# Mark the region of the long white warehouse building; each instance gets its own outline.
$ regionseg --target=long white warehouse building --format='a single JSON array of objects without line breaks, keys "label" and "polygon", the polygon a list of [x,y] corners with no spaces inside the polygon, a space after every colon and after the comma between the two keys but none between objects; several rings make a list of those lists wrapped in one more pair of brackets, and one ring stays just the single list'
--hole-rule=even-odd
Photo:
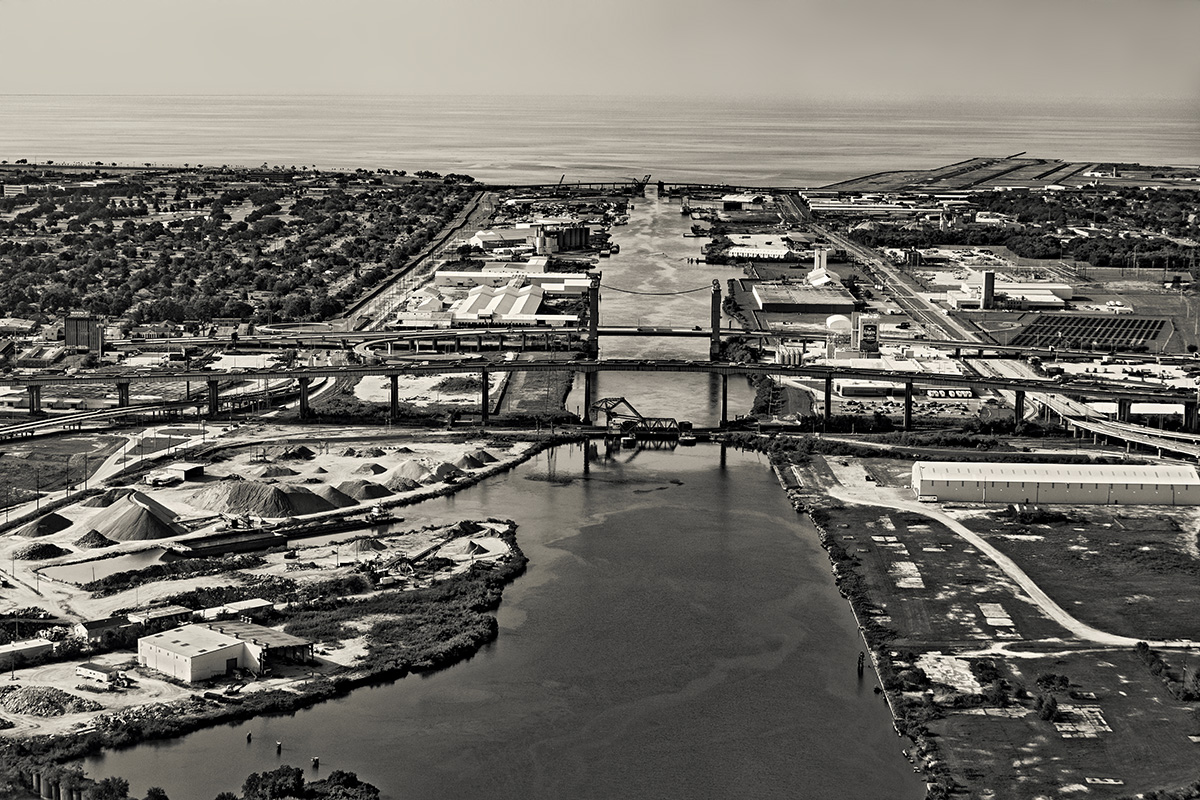
[{"label": "long white warehouse building", "polygon": [[912,469],[912,488],[919,497],[935,497],[939,500],[955,500],[1004,503],[1136,504],[1200,505],[1200,474],[1191,466],[1153,466],[952,462],[915,462]]}]

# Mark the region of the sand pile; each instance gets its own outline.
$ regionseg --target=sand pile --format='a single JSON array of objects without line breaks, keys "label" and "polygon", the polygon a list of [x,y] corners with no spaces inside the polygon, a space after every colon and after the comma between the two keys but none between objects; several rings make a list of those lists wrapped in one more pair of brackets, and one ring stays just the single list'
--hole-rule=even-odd
[{"label": "sand pile", "polygon": [[359,501],[391,496],[393,492],[381,484],[363,479],[357,479],[338,484],[337,490]]},{"label": "sand pile", "polygon": [[406,446],[402,446],[395,448],[395,453],[406,454],[411,454],[415,452],[413,449]]},{"label": "sand pile", "polygon": [[427,483],[435,482],[436,478],[422,465],[418,462],[410,460],[403,462],[391,470],[383,484],[395,491],[408,491],[419,487]]},{"label": "sand pile", "polygon": [[445,531],[448,535],[456,537],[473,535],[482,531],[489,530],[479,523],[469,520],[463,520],[448,527]]},{"label": "sand pile", "polygon": [[378,475],[387,471],[387,468],[377,463],[369,462],[360,466],[354,470],[354,474],[361,474]]},{"label": "sand pile", "polygon": [[49,513],[17,529],[15,533],[20,536],[27,538],[37,538],[57,533],[71,526],[72,522],[56,513]]},{"label": "sand pile", "polygon": [[96,532],[112,541],[144,541],[181,535],[188,531],[174,521],[177,515],[172,511],[144,494],[134,491],[115,502],[94,517],[90,523]]},{"label": "sand pile", "polygon": [[74,541],[75,546],[84,548],[93,549],[107,547],[116,543],[93,529],[89,531]]},{"label": "sand pile", "polygon": [[326,474],[327,472],[328,471],[323,468],[318,466],[313,470],[314,474]]},{"label": "sand pile", "polygon": [[333,486],[324,485],[314,490],[317,495],[337,508],[344,508],[359,505],[358,501]]},{"label": "sand pile", "polygon": [[360,553],[377,552],[387,550],[387,546],[376,539],[368,537],[362,537],[352,540],[355,551]]},{"label": "sand pile", "polygon": [[101,494],[89,498],[80,504],[81,507],[102,508],[106,508],[122,498],[130,494],[135,490],[131,488],[113,488],[107,490]]},{"label": "sand pile", "polygon": [[257,481],[239,481],[213,484],[193,494],[191,498],[192,504],[205,509],[237,515],[249,515],[271,518],[306,515],[331,510],[336,506],[303,486],[269,484]]},{"label": "sand pile", "polygon": [[307,460],[312,459],[316,454],[314,451],[303,445],[292,445],[288,446],[280,446],[268,448],[267,454],[276,459]]},{"label": "sand pile", "polygon": [[483,467],[484,463],[471,455],[469,452],[459,457],[453,464],[462,470],[471,469],[478,469]]},{"label": "sand pile", "polygon": [[271,464],[263,467],[252,474],[260,478],[273,478],[294,476],[300,474],[295,470],[284,466]]},{"label": "sand pile", "polygon": [[461,469],[449,462],[443,462],[435,467],[431,468],[432,475],[438,480],[444,481],[448,479],[463,477],[466,473]]},{"label": "sand pile", "polygon": [[358,455],[357,451],[351,447],[347,447],[347,448],[336,454],[341,457],[354,457]]},{"label": "sand pile", "polygon": [[12,554],[13,558],[20,560],[42,560],[56,557],[70,553],[72,551],[50,543],[34,543],[15,550]]},{"label": "sand pile", "polygon": [[494,463],[499,461],[499,458],[485,449],[480,448],[468,454],[474,458],[484,464]]},{"label": "sand pile", "polygon": [[377,447],[373,447],[359,454],[364,457],[375,458],[382,457],[386,455],[385,451]]},{"label": "sand pile", "polygon": [[30,715],[41,717],[54,717],[70,714],[100,710],[104,707],[97,702],[74,695],[52,687],[25,686],[14,688],[5,687],[0,692],[0,706],[9,713]]}]

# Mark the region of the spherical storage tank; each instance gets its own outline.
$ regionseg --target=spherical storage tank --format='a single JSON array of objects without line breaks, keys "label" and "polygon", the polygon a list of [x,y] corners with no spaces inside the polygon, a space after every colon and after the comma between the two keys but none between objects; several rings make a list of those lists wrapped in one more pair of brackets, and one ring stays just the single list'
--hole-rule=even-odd
[{"label": "spherical storage tank", "polygon": [[852,329],[852,322],[846,315],[836,314],[828,317],[825,324],[827,329],[837,333],[848,334]]}]

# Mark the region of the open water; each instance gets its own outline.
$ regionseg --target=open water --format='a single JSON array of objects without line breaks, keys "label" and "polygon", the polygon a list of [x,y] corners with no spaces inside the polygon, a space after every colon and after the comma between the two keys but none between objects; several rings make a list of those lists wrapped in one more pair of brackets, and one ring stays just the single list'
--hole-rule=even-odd
[{"label": "open water", "polygon": [[317,166],[322,169],[363,167],[465,173],[498,183],[609,180],[650,175],[667,180],[814,186],[882,170],[928,168],[974,156],[1004,156],[1024,151],[1043,158],[1173,164],[1200,164],[1200,105],[1173,103],[998,103],[979,101],[862,104],[590,97],[202,96],[54,96],[0,95],[0,160],[76,162]]},{"label": "open water", "polygon": [[[861,644],[850,608],[837,592],[814,530],[792,510],[764,459],[710,444],[667,452],[621,450],[605,458],[602,447],[585,476],[581,446],[546,452],[514,471],[452,495],[405,509],[407,526],[464,518],[510,516],[520,522],[519,540],[530,561],[528,572],[508,587],[498,614],[500,637],[469,661],[444,671],[363,690],[288,717],[264,718],[92,758],[85,765],[90,776],[125,775],[136,797],[152,785],[162,786],[173,800],[209,800],[222,790],[236,790],[246,774],[288,764],[304,767],[310,779],[335,769],[353,770],[393,798],[411,800],[476,797],[522,800],[752,798],[899,800],[923,796],[923,783],[910,770],[871,672],[858,677],[855,666]],[[320,771],[308,764],[320,755]]]}]

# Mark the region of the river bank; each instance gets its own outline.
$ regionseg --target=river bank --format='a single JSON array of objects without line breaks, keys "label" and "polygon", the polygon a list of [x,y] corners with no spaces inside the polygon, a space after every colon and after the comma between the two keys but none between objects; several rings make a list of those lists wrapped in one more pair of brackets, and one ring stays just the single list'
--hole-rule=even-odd
[{"label": "river bank", "polygon": [[[363,660],[367,667],[313,678],[293,689],[275,689],[246,693],[235,700],[215,700],[210,693],[198,693],[171,703],[139,707],[123,714],[104,715],[95,720],[95,729],[82,733],[0,739],[0,774],[16,785],[32,788],[34,773],[109,749],[129,747],[145,741],[175,738],[200,729],[270,715],[288,714],[345,695],[356,688],[399,680],[411,673],[426,674],[468,659],[499,634],[493,614],[499,605],[504,587],[524,573],[528,562],[516,541],[516,525],[498,534],[510,548],[511,558],[489,569],[473,569],[428,588],[403,593],[393,592],[370,598],[340,598],[315,604],[303,609],[327,614],[363,603],[361,616],[380,617],[380,596],[391,597],[409,615],[422,606],[437,606],[437,622],[417,645],[398,640],[374,642],[383,652]],[[411,635],[411,627],[393,629],[393,636]]]}]

